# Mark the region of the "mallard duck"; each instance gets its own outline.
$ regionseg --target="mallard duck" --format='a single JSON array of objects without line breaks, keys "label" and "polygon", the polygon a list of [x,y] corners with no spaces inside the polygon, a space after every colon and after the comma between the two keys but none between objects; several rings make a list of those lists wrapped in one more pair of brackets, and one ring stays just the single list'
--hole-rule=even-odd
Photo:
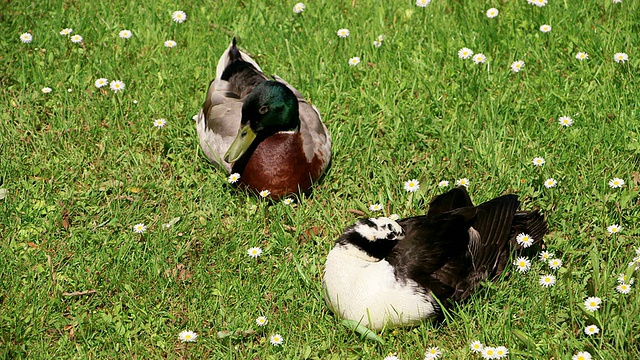
[{"label": "mallard duck", "polygon": [[465,187],[459,187],[437,197],[431,203],[426,215],[407,218],[396,221],[386,218],[363,219],[346,229],[327,256],[323,281],[324,296],[329,308],[339,317],[357,322],[372,329],[380,329],[386,326],[412,326],[427,318],[442,318],[441,303],[445,306],[467,299],[483,280],[495,278],[506,266],[512,251],[519,249],[516,239],[520,233],[529,234],[537,248],[542,244],[542,237],[547,231],[547,225],[542,215],[537,211],[518,211],[519,201],[517,195],[504,195],[474,207]]},{"label": "mallard duck", "polygon": [[201,147],[209,160],[229,172],[240,174],[239,184],[256,192],[268,190],[271,198],[278,198],[292,193],[307,192],[329,166],[331,155],[331,137],[316,107],[308,103],[296,89],[278,76],[270,80],[253,59],[237,48],[235,37],[218,61],[215,79],[210,83],[203,107],[195,119]]}]

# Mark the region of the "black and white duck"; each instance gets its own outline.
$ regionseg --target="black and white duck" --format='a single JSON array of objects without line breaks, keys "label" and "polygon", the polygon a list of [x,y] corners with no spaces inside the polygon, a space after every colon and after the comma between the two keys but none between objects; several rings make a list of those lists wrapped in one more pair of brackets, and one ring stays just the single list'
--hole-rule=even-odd
[{"label": "black and white duck", "polygon": [[431,201],[427,215],[407,218],[396,221],[384,217],[363,219],[346,229],[327,256],[323,281],[325,299],[330,309],[339,317],[357,322],[371,329],[379,329],[386,327],[415,325],[424,319],[442,317],[442,306],[466,300],[483,281],[494,278],[503,272],[513,252],[521,249],[515,238],[522,233],[529,235],[536,247],[542,246],[542,239],[547,231],[546,221],[538,211],[518,211],[520,203],[516,195],[504,195],[474,207],[465,187],[457,187]]}]

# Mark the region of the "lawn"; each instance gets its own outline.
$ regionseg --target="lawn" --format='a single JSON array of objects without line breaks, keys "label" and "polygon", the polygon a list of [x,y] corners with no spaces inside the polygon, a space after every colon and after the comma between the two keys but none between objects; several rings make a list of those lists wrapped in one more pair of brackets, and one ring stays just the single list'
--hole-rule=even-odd
[{"label": "lawn", "polygon": [[[437,346],[443,359],[482,359],[468,347],[476,339],[486,346],[505,346],[513,359],[568,359],[586,350],[597,359],[640,359],[640,298],[631,279],[640,263],[640,77],[640,2],[632,0],[549,0],[544,7],[521,1],[434,0],[423,8],[414,1],[308,0],[302,13],[293,12],[295,1],[123,1],[16,0],[0,2],[0,154],[0,358],[41,358],[382,359],[393,353],[400,359],[422,359],[427,348]],[[563,264],[556,270],[537,257],[529,259],[532,268],[522,274],[514,266],[451,311],[443,324],[428,322],[410,329],[386,329],[377,334],[385,343],[363,338],[340,323],[323,302],[321,282],[325,257],[344,228],[362,216],[423,215],[431,198],[451,188],[461,179],[468,179],[468,190],[476,204],[508,192],[519,194],[524,209],[541,209],[550,224],[545,246]],[[332,166],[310,196],[292,197],[294,204],[272,203],[237,189],[202,155],[192,117],[199,111],[219,57],[234,37],[268,74],[277,74],[295,86],[319,109],[333,139]],[[583,302],[591,295],[602,299],[598,309],[590,312]],[[186,329],[197,333],[196,342],[182,342],[177,335]],[[486,57],[462,59],[458,51],[465,47]],[[417,192],[406,192],[404,182],[419,180]],[[554,275],[555,285],[540,286],[542,275]],[[186,22],[171,20],[178,9],[186,14]],[[584,329],[595,324],[600,332],[588,336]],[[263,250],[258,258],[247,255],[254,246]],[[270,344],[275,333],[284,341],[279,345]],[[511,70],[515,61],[525,62],[518,72]],[[486,15],[491,7],[500,11],[494,18]],[[338,37],[339,29],[349,29],[348,37]],[[628,286],[629,294],[620,293],[620,282]],[[255,320],[263,315],[268,321],[261,327]]]}]

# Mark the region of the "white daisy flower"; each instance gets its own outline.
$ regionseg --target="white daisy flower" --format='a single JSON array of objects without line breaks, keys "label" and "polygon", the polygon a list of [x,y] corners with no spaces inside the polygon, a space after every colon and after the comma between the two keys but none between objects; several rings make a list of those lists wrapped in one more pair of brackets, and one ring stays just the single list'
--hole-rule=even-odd
[{"label": "white daisy flower", "polygon": [[556,277],[553,275],[542,275],[539,280],[539,284],[545,287],[549,287],[555,285],[556,281]]},{"label": "white daisy flower", "polygon": [[612,3],[622,3],[623,0],[612,0]]},{"label": "white daisy flower", "polygon": [[374,40],[373,42],[373,46],[377,48],[381,46],[382,44],[383,43],[377,40]]},{"label": "white daisy flower", "polygon": [[588,53],[584,52],[578,52],[575,57],[577,59],[582,61],[583,60],[589,59],[589,57]]},{"label": "white daisy flower", "polygon": [[497,17],[499,13],[498,9],[494,8],[491,8],[487,10],[486,15],[489,18],[493,18]]},{"label": "white daisy flower", "polygon": [[73,31],[73,29],[69,28],[65,28],[61,30],[60,33],[61,36],[66,36],[72,33]]},{"label": "white daisy flower", "polygon": [[627,278],[626,274],[623,273],[618,276],[617,281],[619,284],[626,283],[630,284],[631,286],[634,282],[634,278],[627,280]]},{"label": "white daisy flower", "polygon": [[535,157],[532,161],[533,165],[537,166],[541,166],[545,164],[545,159],[541,157]]},{"label": "white daisy flower", "polygon": [[540,7],[542,7],[546,5],[547,4],[547,0],[527,0],[529,4],[534,5]]},{"label": "white daisy flower", "polygon": [[473,56],[473,52],[471,49],[464,47],[458,51],[458,57],[461,59],[468,59],[472,57]]},{"label": "white daisy flower", "polygon": [[416,0],[416,5],[419,7],[425,7],[429,5],[431,1],[432,0]]},{"label": "white daisy flower", "polygon": [[555,254],[551,252],[544,250],[546,251],[541,251],[539,254],[539,259],[544,262],[548,262],[554,255]]},{"label": "white daisy flower", "polygon": [[496,354],[496,350],[494,347],[490,347],[486,346],[481,350],[481,356],[485,359],[495,359]]},{"label": "white daisy flower", "polygon": [[302,13],[305,9],[306,7],[304,3],[296,3],[293,8],[293,12],[297,14]]},{"label": "white daisy flower", "polygon": [[239,173],[231,173],[228,178],[228,182],[232,184],[237,182],[241,177]]},{"label": "white daisy flower", "polygon": [[449,181],[445,180],[443,180],[438,183],[438,187],[445,187],[449,186]]},{"label": "white daisy flower", "polygon": [[473,55],[472,59],[475,64],[478,64],[485,63],[486,59],[486,57],[484,54],[480,53]]},{"label": "white daisy flower", "polygon": [[52,89],[48,87],[44,87],[41,91],[46,94],[49,93],[53,92],[52,91]]},{"label": "white daisy flower", "polygon": [[263,252],[261,248],[259,247],[252,247],[247,250],[247,252],[248,256],[252,258],[256,258],[260,256],[262,253]]},{"label": "white daisy flower", "polygon": [[344,28],[337,30],[337,36],[341,38],[345,38],[349,36],[350,35],[350,31],[348,29]]},{"label": "white daisy flower", "polygon": [[410,180],[409,180],[404,183],[404,189],[408,192],[415,192],[419,189],[420,185],[420,183],[418,180],[414,179]]},{"label": "white daisy flower", "polygon": [[508,348],[507,348],[504,346],[499,346],[495,348],[496,353],[495,358],[496,359],[500,359],[508,356]]},{"label": "white daisy flower", "polygon": [[394,213],[394,214],[389,215],[389,219],[395,221],[399,220],[400,216],[399,215]]},{"label": "white daisy flower", "polygon": [[33,36],[29,33],[26,32],[20,35],[20,40],[21,42],[26,44],[27,43],[31,43],[33,39]]},{"label": "white daisy flower", "polygon": [[279,334],[275,334],[270,337],[270,343],[275,346],[278,346],[282,344],[283,343],[283,339],[281,335]]},{"label": "white daisy flower", "polygon": [[608,185],[612,188],[621,188],[623,185],[624,187],[625,181],[622,179],[613,177],[608,183]]},{"label": "white daisy flower", "polygon": [[382,209],[382,208],[381,204],[377,203],[369,206],[369,211],[381,211]]},{"label": "white daisy flower", "polygon": [[523,273],[527,272],[531,267],[531,261],[524,257],[518,257],[513,263],[516,267],[518,272]]},{"label": "white daisy flower", "polygon": [[519,72],[525,65],[524,61],[519,60],[514,62],[513,62],[510,67],[513,72]]},{"label": "white daisy flower", "polygon": [[614,56],[614,61],[618,63],[623,63],[629,60],[628,55],[625,53],[615,53]]},{"label": "white daisy flower", "polygon": [[179,339],[183,342],[195,342],[198,336],[195,332],[191,331],[183,331],[179,333]]},{"label": "white daisy flower", "polygon": [[100,88],[105,86],[109,84],[108,79],[104,78],[100,78],[95,81],[95,87]]},{"label": "white daisy flower", "polygon": [[461,178],[457,180],[456,179],[455,185],[458,186],[463,186],[468,187],[469,183],[469,179],[467,178]]},{"label": "white daisy flower", "polygon": [[123,39],[127,39],[131,38],[132,34],[133,33],[129,30],[123,30],[119,32],[119,37]]},{"label": "white daisy flower", "polygon": [[168,48],[172,48],[178,45],[177,44],[174,40],[167,40],[164,42],[164,46]]},{"label": "white daisy flower", "polygon": [[552,29],[552,27],[550,25],[546,24],[542,25],[541,25],[539,29],[542,33],[547,33],[551,31]]},{"label": "white daisy flower", "polygon": [[584,333],[590,336],[599,333],[600,329],[595,325],[590,325],[584,328]]},{"label": "white daisy flower", "polygon": [[270,195],[270,191],[265,189],[265,190],[260,191],[259,194],[261,197],[265,198]]},{"label": "white daisy flower", "polygon": [[548,261],[548,265],[551,269],[555,270],[559,269],[562,265],[563,264],[562,260],[561,260],[557,258],[553,258],[555,259],[551,259]]},{"label": "white daisy flower", "polygon": [[484,347],[482,343],[480,341],[476,340],[476,341],[471,342],[469,346],[471,351],[475,353],[481,353]]},{"label": "white daisy flower", "polygon": [[133,230],[136,233],[144,233],[147,229],[147,228],[144,223],[139,223],[134,225]]},{"label": "white daisy flower", "polygon": [[154,119],[153,125],[154,127],[161,128],[165,126],[167,122],[166,119],[162,118],[160,118],[155,120]]},{"label": "white daisy flower", "polygon": [[559,124],[565,127],[568,127],[572,125],[573,124],[573,120],[571,117],[567,116],[561,116],[558,120]]},{"label": "white daisy flower", "polygon": [[572,356],[572,360],[592,360],[592,356],[589,352],[585,351],[581,351],[583,352],[578,352],[574,355]]},{"label": "white daisy flower", "polygon": [[359,57],[351,57],[348,62],[350,66],[355,66],[359,64],[361,60],[360,59]]},{"label": "white daisy flower", "polygon": [[426,350],[424,359],[437,359],[442,355],[442,351],[436,346],[434,347],[430,347]]},{"label": "white daisy flower", "polygon": [[545,180],[544,185],[546,188],[552,188],[556,186],[557,185],[557,181],[555,179],[551,178]]},{"label": "white daisy flower", "polygon": [[260,317],[256,318],[256,324],[259,326],[265,326],[268,322],[267,318],[264,316],[258,316]]},{"label": "white daisy flower", "polygon": [[125,89],[125,84],[120,80],[114,80],[110,82],[110,89],[116,93]]},{"label": "white daisy flower", "polygon": [[290,198],[287,198],[283,200],[283,203],[286,205],[290,205],[294,203],[294,199]]},{"label": "white daisy flower", "polygon": [[616,286],[616,291],[622,294],[629,294],[631,290],[631,284],[621,283]]},{"label": "white daisy flower", "polygon": [[183,23],[185,20],[186,22],[187,17],[186,13],[183,11],[174,11],[172,14],[172,18],[174,22],[179,23]]},{"label": "white daisy flower", "polygon": [[617,224],[613,224],[607,227],[607,231],[611,234],[614,234],[620,232],[622,229],[622,227]]},{"label": "white daisy flower", "polygon": [[517,243],[523,247],[523,248],[527,248],[531,246],[534,242],[534,240],[529,234],[523,233],[521,233],[517,235],[516,239]]},{"label": "white daisy flower", "polygon": [[74,43],[81,43],[83,41],[83,37],[81,35],[77,34],[72,36],[71,36],[70,40]]},{"label": "white daisy flower", "polygon": [[602,302],[602,300],[598,297],[588,297],[584,302],[585,309],[590,312],[594,312],[599,309]]}]

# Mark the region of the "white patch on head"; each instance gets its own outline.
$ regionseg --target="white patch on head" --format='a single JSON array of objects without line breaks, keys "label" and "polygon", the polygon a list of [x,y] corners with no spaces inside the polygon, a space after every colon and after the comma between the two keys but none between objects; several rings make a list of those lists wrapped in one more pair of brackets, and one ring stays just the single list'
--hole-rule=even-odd
[{"label": "white patch on head", "polygon": [[377,218],[371,218],[369,219],[375,226],[358,221],[353,230],[370,241],[381,240],[402,240],[404,237],[404,231],[400,225],[395,221],[385,217],[381,217]]}]

